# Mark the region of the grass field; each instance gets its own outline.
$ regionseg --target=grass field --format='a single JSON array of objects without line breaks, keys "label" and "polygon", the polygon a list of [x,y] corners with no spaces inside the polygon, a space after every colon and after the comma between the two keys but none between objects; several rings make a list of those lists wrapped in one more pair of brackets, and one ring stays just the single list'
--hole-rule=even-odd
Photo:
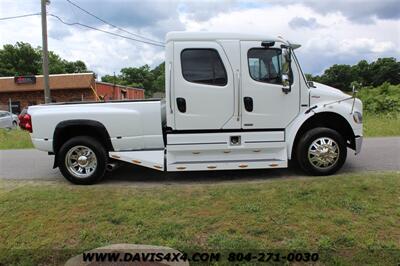
[{"label": "grass field", "polygon": [[374,115],[366,114],[364,118],[364,135],[368,137],[383,136],[400,136],[400,115],[395,116],[393,115]]},{"label": "grass field", "polygon": [[237,251],[281,249],[286,250],[298,249],[320,251],[322,264],[349,265],[362,265],[369,264],[392,265],[400,262],[400,172],[386,173],[374,173],[368,172],[327,177],[276,179],[259,183],[234,183],[202,185],[181,185],[150,187],[140,187],[119,185],[77,186],[47,182],[0,181],[0,264],[8,265],[13,260],[25,265],[54,262],[62,263],[68,257],[93,248],[115,243],[124,243],[164,245],[183,250],[232,250]]},{"label": "grass field", "polygon": [[17,129],[8,130],[6,129],[0,129],[0,150],[3,149],[18,149],[29,148],[33,148],[29,133],[28,132]]}]

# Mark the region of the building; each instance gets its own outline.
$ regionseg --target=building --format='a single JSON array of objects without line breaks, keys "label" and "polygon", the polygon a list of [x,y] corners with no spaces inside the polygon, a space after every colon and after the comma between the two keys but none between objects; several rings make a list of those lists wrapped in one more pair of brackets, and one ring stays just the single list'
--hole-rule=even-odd
[{"label": "building", "polygon": [[122,100],[127,99],[144,99],[144,89],[129,87],[130,86],[115,85],[111,83],[101,82],[96,81],[96,91],[97,93],[102,99],[107,100],[111,100],[118,99]]},{"label": "building", "polygon": [[[96,81],[93,73],[75,73],[73,74],[64,74],[50,75],[50,81],[51,97],[53,102],[89,101],[137,99],[144,99],[144,89],[115,85],[110,83],[100,82]],[[13,113],[18,113],[24,108],[28,106],[44,103],[43,78],[42,74],[35,76],[5,77],[0,77],[0,110],[8,110],[11,103]]]}]

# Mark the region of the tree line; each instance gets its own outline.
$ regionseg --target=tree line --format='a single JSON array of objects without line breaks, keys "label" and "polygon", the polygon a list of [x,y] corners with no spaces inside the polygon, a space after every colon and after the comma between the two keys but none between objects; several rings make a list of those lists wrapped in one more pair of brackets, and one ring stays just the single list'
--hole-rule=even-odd
[{"label": "tree line", "polygon": [[[319,82],[346,91],[350,91],[352,84],[365,87],[370,86],[376,87],[386,82],[395,85],[400,84],[400,63],[393,57],[381,58],[369,63],[364,59],[353,65],[336,64],[328,68],[320,75],[316,75],[306,74],[307,79]],[[42,74],[41,51],[40,47],[33,48],[29,43],[17,42],[15,45],[7,44],[0,50],[0,76],[31,75]],[[145,89],[146,97],[150,97],[156,92],[164,92],[165,72],[165,63],[161,64],[152,69],[148,64],[140,67],[130,67],[122,68],[118,74],[111,74],[101,77],[101,81],[129,86],[138,87]],[[50,74],[74,73],[90,72],[83,61],[79,60],[75,61],[68,61],[62,58],[51,50],[49,53],[49,70]]]},{"label": "tree line", "polygon": [[307,80],[316,81],[345,91],[349,91],[352,89],[352,85],[359,87],[365,87],[369,86],[376,87],[381,85],[386,82],[395,85],[400,84],[400,63],[393,56],[388,58],[379,58],[375,61],[369,63],[365,60],[362,60],[352,66],[344,64],[336,64],[325,70],[323,74],[314,76],[310,74],[306,74]]},{"label": "tree line", "polygon": [[165,64],[164,62],[159,65],[152,70],[147,64],[143,66],[139,67],[129,67],[120,69],[120,74],[116,75],[106,75],[100,78],[104,82],[113,83],[128,86],[136,87],[145,89],[145,93],[146,97],[152,97],[154,93],[159,92],[164,92],[165,86]]},{"label": "tree line", "polygon": [[[4,45],[2,49],[0,49],[0,77],[8,76],[29,75],[38,75],[42,74],[42,51],[41,47],[33,48],[29,43],[17,42],[15,45],[9,44]],[[49,73],[52,74],[75,73],[90,72],[83,61],[79,60],[75,61],[68,61],[62,58],[54,52],[49,51]]]}]

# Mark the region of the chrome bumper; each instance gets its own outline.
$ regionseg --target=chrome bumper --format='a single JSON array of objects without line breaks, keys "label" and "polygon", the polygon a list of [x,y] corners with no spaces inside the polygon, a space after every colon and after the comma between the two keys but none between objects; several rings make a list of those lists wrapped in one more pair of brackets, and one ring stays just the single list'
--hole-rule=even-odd
[{"label": "chrome bumper", "polygon": [[356,154],[360,153],[362,147],[363,137],[364,136],[358,136],[356,137],[355,138],[355,154],[358,155]]}]

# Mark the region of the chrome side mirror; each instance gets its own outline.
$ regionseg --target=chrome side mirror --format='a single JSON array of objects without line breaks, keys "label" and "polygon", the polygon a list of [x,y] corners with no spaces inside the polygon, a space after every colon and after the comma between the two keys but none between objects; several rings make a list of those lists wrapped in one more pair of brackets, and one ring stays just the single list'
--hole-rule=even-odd
[{"label": "chrome side mirror", "polygon": [[282,91],[286,94],[290,92],[291,90],[290,79],[288,74],[287,73],[283,73],[282,76],[282,85],[283,83]]},{"label": "chrome side mirror", "polygon": [[282,49],[282,62],[283,60],[282,69],[282,74],[281,79],[282,77],[282,86],[283,84],[282,91],[286,94],[288,94],[291,90],[291,65],[291,55],[290,48],[288,47],[286,47]]},{"label": "chrome side mirror", "polygon": [[313,81],[307,81],[309,87],[316,88],[316,87]]}]

